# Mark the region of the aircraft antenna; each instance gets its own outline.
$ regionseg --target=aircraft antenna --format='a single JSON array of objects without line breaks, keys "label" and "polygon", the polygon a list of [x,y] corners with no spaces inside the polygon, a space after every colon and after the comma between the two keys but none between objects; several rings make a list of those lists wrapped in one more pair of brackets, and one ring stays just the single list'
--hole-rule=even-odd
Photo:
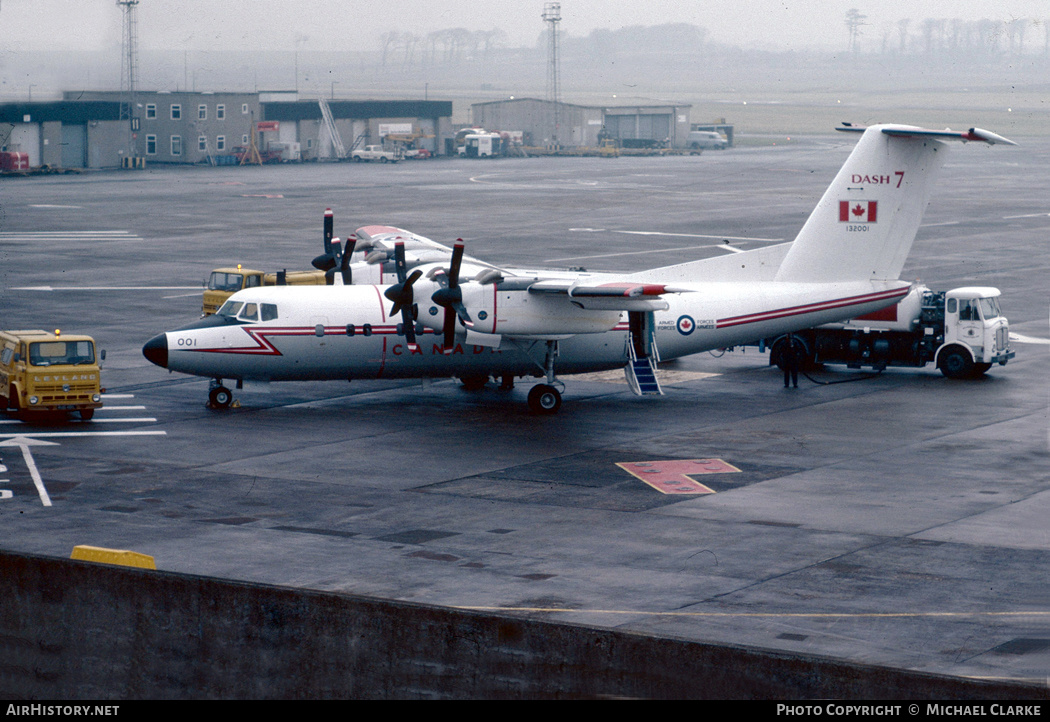
[{"label": "aircraft antenna", "polygon": [[136,96],[137,55],[137,28],[136,9],[140,0],[116,0],[116,4],[122,9],[122,44],[121,53],[122,57],[121,74],[119,120],[127,122],[128,142],[128,158],[137,157],[135,118]]},{"label": "aircraft antenna", "polygon": [[547,2],[544,7],[542,18],[548,26],[548,50],[546,96],[550,108],[551,122],[550,146],[557,148],[559,144],[558,138],[560,121],[560,71],[558,25],[561,20],[560,7],[560,2]]}]

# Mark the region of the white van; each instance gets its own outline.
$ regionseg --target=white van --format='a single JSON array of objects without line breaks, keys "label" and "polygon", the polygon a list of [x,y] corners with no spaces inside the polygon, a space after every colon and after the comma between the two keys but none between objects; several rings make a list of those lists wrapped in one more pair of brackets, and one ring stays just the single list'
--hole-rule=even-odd
[{"label": "white van", "polygon": [[699,150],[714,149],[721,150],[728,147],[728,141],[721,135],[714,131],[691,131],[688,136],[687,143],[687,147],[691,150]]}]

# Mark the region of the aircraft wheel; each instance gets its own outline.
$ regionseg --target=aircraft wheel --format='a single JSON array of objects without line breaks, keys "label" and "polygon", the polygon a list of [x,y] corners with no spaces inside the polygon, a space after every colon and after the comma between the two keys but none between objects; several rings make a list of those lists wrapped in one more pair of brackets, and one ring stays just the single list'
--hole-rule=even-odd
[{"label": "aircraft wheel", "polygon": [[974,363],[967,352],[959,348],[953,348],[946,351],[940,360],[940,370],[945,377],[953,379],[957,379],[968,378],[974,374]]},{"label": "aircraft wheel", "polygon": [[94,415],[95,409],[81,409],[79,412],[80,419],[85,422],[91,421]]},{"label": "aircraft wheel", "polygon": [[220,409],[225,409],[229,407],[233,399],[233,395],[230,390],[223,386],[217,386],[209,391],[209,401],[211,406]]},{"label": "aircraft wheel", "polygon": [[544,414],[552,414],[558,411],[562,402],[561,393],[553,387],[545,384],[540,384],[533,387],[528,394],[528,404],[531,410],[537,413]]}]

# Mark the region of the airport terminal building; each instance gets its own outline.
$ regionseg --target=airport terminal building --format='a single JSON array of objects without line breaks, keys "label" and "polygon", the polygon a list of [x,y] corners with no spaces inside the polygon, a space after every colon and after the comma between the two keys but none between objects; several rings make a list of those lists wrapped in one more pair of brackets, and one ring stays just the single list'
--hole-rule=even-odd
[{"label": "airport terminal building", "polygon": [[[266,92],[250,93],[137,91],[131,120],[121,117],[122,95],[119,91],[66,91],[61,101],[0,104],[0,151],[26,154],[29,166],[73,169],[121,167],[129,157],[144,158],[146,163],[188,164],[236,162],[237,152],[249,145],[254,127],[258,150],[280,155],[283,160],[319,160],[333,157],[333,139],[323,119],[322,100],[300,100],[295,92]],[[446,151],[444,139],[452,137],[452,101],[385,100],[361,101],[333,100],[327,103],[336,131],[347,152],[356,144],[380,144],[388,134],[414,138],[416,145],[438,155]]]}]

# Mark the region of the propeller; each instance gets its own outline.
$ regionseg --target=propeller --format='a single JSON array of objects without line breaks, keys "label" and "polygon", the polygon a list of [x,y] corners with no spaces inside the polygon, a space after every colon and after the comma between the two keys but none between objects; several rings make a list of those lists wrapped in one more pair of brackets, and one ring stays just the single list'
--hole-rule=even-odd
[{"label": "propeller", "polygon": [[[432,301],[445,309],[443,327],[444,331],[443,348],[446,353],[451,351],[455,345],[455,321],[457,316],[465,327],[473,327],[473,323],[462,301],[462,291],[459,281],[460,270],[464,251],[464,245],[461,239],[457,239],[453,250],[450,267],[446,275],[446,279],[442,286],[431,297]],[[439,284],[442,278],[438,276]]]},{"label": "propeller", "polygon": [[339,260],[333,254],[333,248],[332,244],[334,223],[334,215],[331,209],[327,208],[324,215],[323,237],[324,253],[314,258],[312,264],[316,269],[327,272],[330,269],[335,267],[339,264]]},{"label": "propeller", "polygon": [[412,286],[423,273],[419,270],[414,270],[411,274],[407,274],[407,267],[403,242],[397,242],[395,246],[395,269],[398,279],[398,283],[391,286],[384,291],[384,296],[394,303],[390,311],[391,316],[401,313],[402,323],[409,349],[414,351],[418,348],[415,335],[415,311],[414,296]]},{"label": "propeller", "polygon": [[[357,240],[355,235],[353,233],[347,238],[345,250],[340,251],[340,244],[338,239],[333,239],[331,243],[332,253],[332,257],[337,260],[338,265],[338,269],[342,277],[343,285],[352,285],[352,273],[350,261],[356,245]],[[336,264],[325,271],[325,279],[326,285],[333,285],[336,271]]]}]

